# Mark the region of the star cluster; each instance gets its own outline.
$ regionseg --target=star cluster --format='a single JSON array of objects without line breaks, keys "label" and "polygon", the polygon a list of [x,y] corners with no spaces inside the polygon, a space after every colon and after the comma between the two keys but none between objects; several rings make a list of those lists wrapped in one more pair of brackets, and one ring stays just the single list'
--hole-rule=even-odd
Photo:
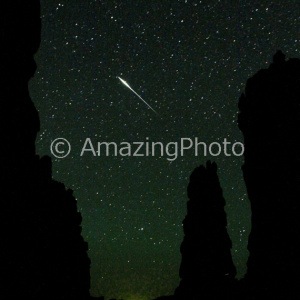
[{"label": "star cluster", "polygon": [[[80,152],[86,137],[96,142],[151,141],[167,143],[177,141],[181,138],[198,138],[206,143],[221,142],[226,138],[231,142],[244,142],[237,125],[238,99],[243,90],[247,79],[260,69],[268,67],[275,52],[280,49],[289,57],[297,57],[299,10],[298,1],[155,1],[90,1],[52,0],[42,2],[42,43],[36,58],[38,70],[30,85],[30,93],[41,117],[41,130],[37,140],[37,150],[39,154],[53,157],[53,177],[73,189],[83,218],[83,235],[89,244],[89,255],[92,261],[91,270],[91,293],[96,296],[130,299],[147,299],[173,293],[179,282],[180,246],[183,238],[182,221],[186,213],[186,190],[189,176],[193,169],[209,159],[217,162],[220,180],[227,203],[226,208],[229,233],[233,242],[232,255],[240,278],[246,272],[247,250],[247,241],[251,226],[250,219],[251,213],[241,170],[244,158],[232,156],[195,156],[190,152],[172,162],[163,157],[97,157],[87,154],[81,157]],[[59,137],[67,138],[73,147],[71,153],[66,159],[56,159],[50,153],[50,142]],[[125,80],[159,113],[159,117],[152,111],[118,80],[117,75]]]}]

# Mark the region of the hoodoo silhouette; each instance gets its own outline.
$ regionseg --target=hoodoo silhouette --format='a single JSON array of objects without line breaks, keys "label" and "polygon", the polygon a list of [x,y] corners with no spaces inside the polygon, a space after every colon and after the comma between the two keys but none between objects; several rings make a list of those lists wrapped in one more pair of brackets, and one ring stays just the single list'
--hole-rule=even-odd
[{"label": "hoodoo silhouette", "polygon": [[39,48],[41,27],[40,12],[40,5],[38,0],[26,1],[17,0],[2,2],[0,11],[1,41],[1,78],[0,85],[1,101],[0,120],[1,124],[0,171],[1,196],[0,203],[0,299],[85,299],[89,298],[90,276],[89,272],[90,261],[87,255],[88,248],[81,235],[81,216],[77,209],[76,201],[71,190],[66,190],[64,184],[52,180],[51,161],[49,157],[39,158],[35,152],[35,139],[40,127],[39,116],[29,95],[28,86],[28,81],[35,74],[36,66],[33,56]]},{"label": "hoodoo silhouette", "polygon": [[240,112],[238,122],[240,128],[244,136],[245,150],[244,156],[245,162],[242,168],[252,210],[252,229],[249,239],[248,247],[250,254],[248,261],[248,270],[244,283],[248,288],[246,294],[252,299],[299,299],[300,265],[300,163],[300,59],[290,59],[286,61],[283,53],[279,51],[273,56],[273,62],[268,69],[261,70],[247,81],[245,92],[240,98],[239,103]]},{"label": "hoodoo silhouette", "polygon": [[248,248],[250,252],[247,275],[239,282],[234,281],[235,271],[230,254],[231,243],[226,230],[226,217],[223,209],[225,204],[216,173],[216,165],[208,163],[207,167],[202,166],[193,172],[188,188],[188,213],[183,224],[185,236],[181,246],[182,260],[180,271],[181,282],[174,295],[180,299],[218,299],[272,299],[299,299],[300,295],[298,287],[300,279],[300,203],[299,199],[300,187],[300,59],[285,60],[285,55],[279,50],[273,57],[273,62],[268,69],[261,70],[247,81],[245,93],[239,98],[239,113],[238,124],[244,136],[245,151],[244,155],[245,161],[242,168],[252,210],[252,229],[249,238]]},{"label": "hoodoo silhouette", "polygon": [[[236,272],[230,252],[232,245],[226,227],[225,203],[217,174],[217,164],[209,162],[195,169],[191,175],[188,190],[187,214],[183,222],[184,238],[181,247],[182,260],[180,268],[181,282],[174,295],[157,299],[202,299],[295,300],[300,298],[299,286],[300,278],[300,85],[300,59],[286,59],[282,51],[277,51],[268,69],[261,70],[247,81],[245,92],[239,99],[239,115],[238,124],[244,136],[245,147],[243,173],[252,209],[252,227],[248,245],[250,253],[246,277],[237,284],[235,278]],[[1,2],[0,19],[1,99],[0,122],[1,145],[0,152],[0,299],[92,299],[89,294],[90,282],[90,261],[87,254],[88,247],[81,235],[81,215],[77,209],[77,203],[71,190],[67,190],[63,184],[52,179],[52,163],[50,157],[39,157],[35,150],[35,140],[40,128],[39,115],[29,95],[28,82],[34,75],[37,67],[33,57],[40,45],[41,27],[39,0]]]},{"label": "hoodoo silhouette", "polygon": [[206,166],[201,166],[195,169],[191,175],[188,187],[188,194],[189,200],[187,204],[187,214],[183,222],[183,227],[185,236],[181,246],[182,261],[180,269],[181,282],[175,293],[176,298],[181,299],[231,299],[231,291],[236,273],[233,263],[230,250],[232,246],[226,227],[227,223],[224,209],[225,203],[217,174],[217,165],[208,161]]}]

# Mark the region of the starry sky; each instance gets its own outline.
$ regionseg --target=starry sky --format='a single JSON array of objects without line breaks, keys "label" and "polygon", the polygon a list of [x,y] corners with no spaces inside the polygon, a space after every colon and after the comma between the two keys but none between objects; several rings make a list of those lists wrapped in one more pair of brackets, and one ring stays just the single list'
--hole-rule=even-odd
[{"label": "starry sky", "polygon": [[[38,69],[30,84],[31,96],[40,114],[41,128],[36,144],[38,155],[51,155],[53,163],[53,177],[73,190],[83,217],[83,236],[89,244],[89,256],[91,260],[91,295],[109,298],[148,299],[173,293],[179,283],[180,247],[183,238],[182,221],[186,214],[186,190],[190,174],[194,168],[210,159],[218,163],[218,172],[225,199],[229,234],[233,242],[232,255],[240,279],[246,273],[247,241],[251,228],[251,212],[241,170],[243,157],[221,155],[217,157],[200,155],[195,157],[193,150],[171,162],[165,156],[135,157],[79,155],[85,140],[90,137],[93,142],[142,142],[146,140],[165,143],[179,142],[181,138],[198,138],[206,143],[221,142],[226,138],[230,142],[243,142],[243,137],[237,126],[238,99],[245,87],[246,80],[260,69],[268,67],[276,50],[281,49],[288,57],[298,57],[299,1],[194,1],[188,0],[157,1],[42,0],[42,43],[36,58]],[[68,158],[57,159],[50,153],[50,143],[57,138],[66,138],[73,147]],[[117,76],[123,78],[157,111],[158,116],[118,80]]]}]

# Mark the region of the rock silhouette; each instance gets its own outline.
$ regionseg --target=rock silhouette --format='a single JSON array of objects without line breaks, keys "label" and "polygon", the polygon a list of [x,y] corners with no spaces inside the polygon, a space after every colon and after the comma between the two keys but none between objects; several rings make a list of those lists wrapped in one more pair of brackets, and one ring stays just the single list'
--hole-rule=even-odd
[{"label": "rock silhouette", "polygon": [[183,222],[183,228],[185,236],[180,249],[182,256],[180,271],[181,282],[175,293],[176,298],[181,299],[230,299],[236,271],[232,259],[230,251],[232,244],[226,229],[227,222],[224,209],[225,203],[217,174],[217,165],[208,161],[206,167],[202,165],[194,170],[190,177],[190,181],[188,187],[188,194],[189,200],[187,204],[187,214]]},{"label": "rock silhouette", "polygon": [[40,127],[40,123],[38,113],[29,95],[28,86],[29,79],[34,76],[36,65],[33,57],[39,48],[41,28],[40,11],[40,5],[38,0],[26,1],[17,0],[1,3],[0,18],[0,28],[1,46],[0,50],[1,68],[0,94],[1,94],[0,126],[1,134],[0,161],[1,192],[0,209],[0,267],[0,299],[16,298],[33,299],[89,299],[90,276],[89,272],[90,261],[87,255],[88,246],[81,236],[81,216],[77,209],[77,204],[71,190],[67,190],[63,184],[52,179],[51,161],[49,157],[39,158],[35,152],[35,140]]},{"label": "rock silhouette", "polygon": [[300,157],[300,59],[290,59],[286,61],[283,53],[279,51],[273,56],[273,62],[268,69],[261,70],[247,81],[245,92],[240,98],[239,103],[240,114],[238,120],[238,124],[244,136],[245,150],[244,156],[245,162],[242,168],[252,210],[252,229],[249,239],[248,247],[250,254],[248,261],[248,271],[243,283],[243,287],[248,287],[246,299],[299,299],[300,263]]},{"label": "rock silhouette", "polygon": [[[300,120],[300,59],[285,60],[284,54],[279,51],[274,55],[273,62],[268,69],[260,71],[247,81],[246,89],[239,101],[239,127],[244,134],[245,152],[245,162],[242,168],[252,209],[252,227],[248,247],[250,253],[246,278],[237,285],[235,281],[236,271],[230,254],[231,242],[226,229],[225,203],[217,174],[217,166],[213,162],[195,169],[190,178],[188,193],[187,215],[183,222],[185,237],[181,246],[182,260],[180,271],[181,282],[175,293],[176,299],[231,299],[236,298],[232,291],[237,287],[237,298],[257,300],[264,299],[299,299],[300,265]],[[40,5],[38,0],[1,2],[0,19],[0,31],[1,45],[0,49],[1,69],[0,93],[1,97],[0,124],[1,136],[0,159],[0,241],[0,299],[89,299],[90,275],[90,261],[87,255],[88,246],[81,236],[81,216],[77,209],[77,203],[71,190],[67,190],[63,184],[52,179],[52,161],[46,156],[41,158],[35,154],[35,140],[41,126],[38,113],[29,95],[28,82],[34,75],[37,67],[33,55],[38,51],[41,31]],[[158,299],[174,298],[167,295]]]}]

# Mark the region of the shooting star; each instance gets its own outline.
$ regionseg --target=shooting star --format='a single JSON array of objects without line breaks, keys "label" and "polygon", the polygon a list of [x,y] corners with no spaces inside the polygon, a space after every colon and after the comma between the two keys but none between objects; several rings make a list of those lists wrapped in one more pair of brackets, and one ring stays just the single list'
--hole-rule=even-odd
[{"label": "shooting star", "polygon": [[121,78],[117,76],[118,79],[127,87],[138,97],[145,103],[148,107],[149,108],[158,115],[158,113],[143,99],[139,94],[134,91],[126,81]]}]

